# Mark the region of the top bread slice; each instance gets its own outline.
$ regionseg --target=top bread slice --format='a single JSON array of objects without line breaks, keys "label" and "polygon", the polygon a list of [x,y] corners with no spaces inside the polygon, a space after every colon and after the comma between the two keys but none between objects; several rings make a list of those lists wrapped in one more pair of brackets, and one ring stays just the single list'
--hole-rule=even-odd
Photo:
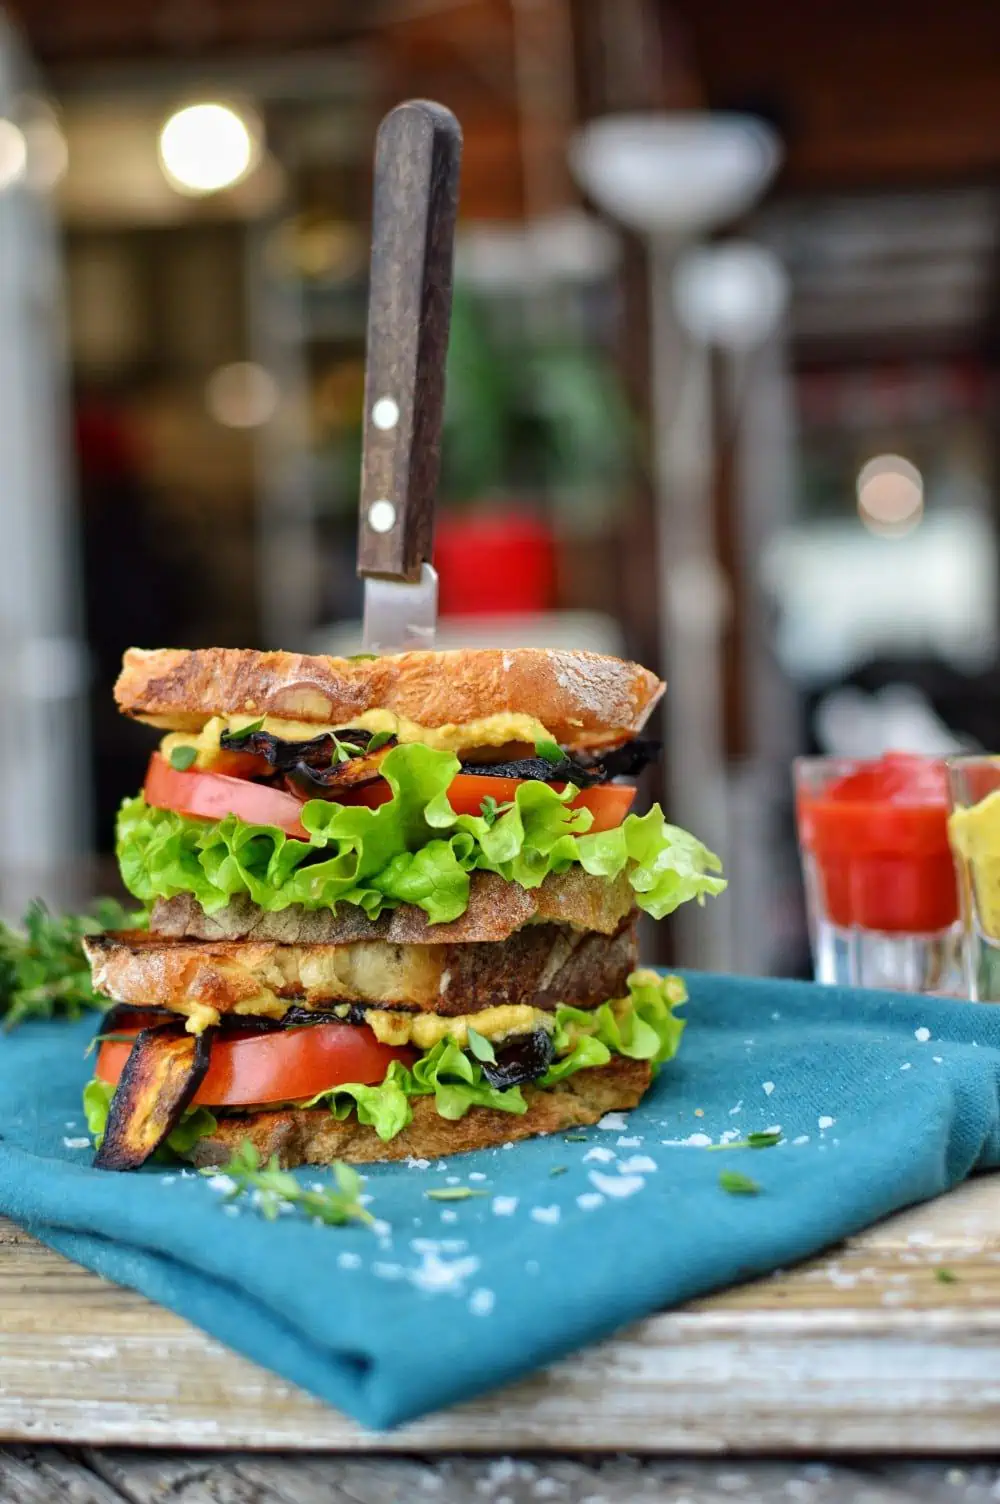
[{"label": "top bread slice", "polygon": [[426,651],[359,659],[219,648],[146,650],[134,648],[127,650],[114,695],[123,713],[166,730],[198,731],[214,716],[239,715],[270,716],[322,726],[342,726],[369,710],[385,710],[428,727],[460,725],[502,713],[530,714],[563,745],[588,746],[621,740],[639,733],[666,687],[652,672],[632,662],[586,652],[545,649]]}]

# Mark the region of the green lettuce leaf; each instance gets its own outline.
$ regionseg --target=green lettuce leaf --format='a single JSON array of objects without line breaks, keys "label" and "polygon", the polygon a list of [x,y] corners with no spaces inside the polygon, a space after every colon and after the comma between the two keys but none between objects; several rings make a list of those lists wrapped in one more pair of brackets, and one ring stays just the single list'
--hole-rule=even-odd
[{"label": "green lettuce leaf", "polygon": [[380,1086],[341,1086],[313,1098],[301,1106],[327,1105],[337,1118],[343,1120],[356,1105],[359,1122],[372,1126],[383,1141],[391,1139],[412,1121],[411,1097],[434,1095],[437,1114],[449,1120],[461,1119],[472,1107],[487,1107],[520,1115],[527,1111],[527,1106],[519,1087],[501,1091],[485,1082],[480,1063],[464,1053],[451,1038],[446,1038],[420,1057],[411,1070],[398,1061],[392,1063],[385,1079]]},{"label": "green lettuce leaf", "polygon": [[[187,1110],[154,1158],[170,1158],[163,1153],[164,1147],[176,1155],[184,1156],[188,1154],[198,1139],[214,1131],[217,1126],[217,1119],[204,1106]],[[95,1148],[99,1148],[103,1140],[115,1087],[95,1076],[86,1084],[83,1094],[83,1107],[89,1132],[94,1141]]]},{"label": "green lettuce leaf", "polygon": [[688,999],[683,981],[674,976],[662,977],[652,970],[637,970],[628,978],[629,998],[606,1002],[593,1011],[563,1006],[556,1010],[555,1060],[538,1084],[543,1087],[551,1086],[582,1069],[607,1064],[614,1054],[651,1062],[656,1066],[675,1057],[686,1022],[673,1012]]},{"label": "green lettuce leaf", "polygon": [[611,880],[626,872],[640,908],[659,920],[684,902],[720,892],[725,886],[718,859],[690,834],[667,823],[657,805],[644,816],[629,815],[615,830],[591,834],[592,813],[567,808],[576,791],[569,785],[561,794],[542,782],[525,782],[517,790],[511,808],[490,823],[485,817],[454,813],[446,792],[460,765],[455,756],[416,744],[394,747],[381,765],[394,797],[376,809],[311,799],[302,806],[301,820],[310,837],[309,843],[289,838],[275,827],[254,825],[231,814],[214,823],[147,806],[141,796],[125,801],[118,819],[117,850],[123,880],[130,892],[144,903],[191,893],[209,915],[244,893],[266,912],[298,904],[311,911],[346,902],[360,906],[372,917],[403,902],[420,906],[434,924],[457,919],[467,907],[471,871],[491,871],[526,888],[536,887],[548,876],[578,864],[591,874]]}]

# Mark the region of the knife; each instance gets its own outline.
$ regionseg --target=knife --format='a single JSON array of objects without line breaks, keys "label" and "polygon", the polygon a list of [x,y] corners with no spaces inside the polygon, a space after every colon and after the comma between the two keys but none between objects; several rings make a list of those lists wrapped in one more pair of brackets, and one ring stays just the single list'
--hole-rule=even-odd
[{"label": "knife", "polygon": [[375,653],[434,647],[437,614],[437,575],[431,563],[434,503],[439,474],[446,359],[451,307],[453,255],[462,137],[457,119],[443,105],[416,99],[399,105],[383,118],[376,137],[358,557],[358,573],[364,580],[364,650]]}]

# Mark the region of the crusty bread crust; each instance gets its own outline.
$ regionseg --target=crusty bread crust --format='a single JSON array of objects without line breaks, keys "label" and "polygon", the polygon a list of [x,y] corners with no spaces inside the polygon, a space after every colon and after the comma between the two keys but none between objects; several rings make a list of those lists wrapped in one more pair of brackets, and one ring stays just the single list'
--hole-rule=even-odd
[{"label": "crusty bread crust", "polygon": [[564,745],[587,745],[638,733],[666,687],[654,674],[637,664],[588,652],[531,649],[416,652],[359,661],[333,657],[219,648],[127,650],[114,694],[123,713],[171,730],[198,731],[211,716],[233,714],[269,715],[321,725],[349,723],[352,716],[382,708],[429,727],[458,724],[508,711],[535,717]]},{"label": "crusty bread crust", "polygon": [[415,1099],[411,1124],[387,1144],[378,1139],[374,1129],[360,1125],[354,1115],[341,1122],[322,1109],[288,1109],[219,1117],[217,1130],[197,1142],[189,1158],[198,1166],[223,1165],[246,1138],[253,1142],[264,1159],[276,1154],[283,1169],[303,1164],[328,1164],[335,1160],[361,1163],[417,1157],[432,1159],[494,1146],[507,1142],[593,1124],[608,1112],[635,1108],[652,1081],[652,1067],[647,1063],[616,1056],[607,1066],[582,1070],[553,1088],[522,1088],[529,1110],[522,1116],[476,1107],[457,1121],[446,1120],[437,1113],[433,1097]]},{"label": "crusty bread crust", "polygon": [[342,903],[334,910],[305,911],[297,904],[273,913],[263,911],[244,894],[233,899],[226,907],[208,916],[191,894],[155,902],[149,925],[150,933],[179,939],[272,941],[288,944],[347,944],[364,940],[383,940],[395,944],[430,945],[504,941],[529,923],[554,922],[607,935],[616,933],[623,919],[635,910],[635,894],[625,874],[611,880],[589,874],[576,865],[559,874],[551,874],[535,889],[526,889],[493,873],[476,872],[471,875],[468,908],[456,921],[432,925],[423,909],[407,904],[383,912],[377,920],[371,920],[359,906]]},{"label": "crusty bread crust", "polygon": [[564,1000],[588,1008],[625,994],[628,975],[636,965],[635,920],[611,938],[552,924],[530,926],[502,943],[407,946],[375,940],[343,945],[289,945],[259,941],[212,942],[165,940],[142,931],[98,935],[84,939],[96,991],[116,1001],[137,1006],[165,1008],[188,1014],[202,1010],[279,1018],[293,1005],[322,1009],[353,1003],[431,1013],[448,1018],[506,1005],[526,1005],[551,1012]]}]

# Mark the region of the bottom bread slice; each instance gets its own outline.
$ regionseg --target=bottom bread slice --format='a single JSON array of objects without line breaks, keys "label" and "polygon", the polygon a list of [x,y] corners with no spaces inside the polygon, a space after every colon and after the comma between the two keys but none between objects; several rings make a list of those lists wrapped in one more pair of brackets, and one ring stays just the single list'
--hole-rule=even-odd
[{"label": "bottom bread slice", "polygon": [[197,1141],[189,1157],[197,1166],[223,1165],[246,1138],[252,1141],[264,1160],[275,1154],[284,1169],[303,1164],[327,1164],[335,1160],[358,1163],[414,1157],[435,1158],[500,1145],[506,1142],[593,1124],[609,1111],[627,1110],[637,1105],[653,1080],[649,1063],[616,1056],[607,1066],[582,1070],[552,1088],[523,1087],[529,1110],[521,1116],[484,1108],[473,1108],[457,1122],[439,1116],[432,1096],[413,1100],[413,1122],[389,1142],[382,1142],[371,1127],[360,1125],[354,1116],[340,1122],[324,1109],[282,1109],[219,1117],[217,1130]]}]

